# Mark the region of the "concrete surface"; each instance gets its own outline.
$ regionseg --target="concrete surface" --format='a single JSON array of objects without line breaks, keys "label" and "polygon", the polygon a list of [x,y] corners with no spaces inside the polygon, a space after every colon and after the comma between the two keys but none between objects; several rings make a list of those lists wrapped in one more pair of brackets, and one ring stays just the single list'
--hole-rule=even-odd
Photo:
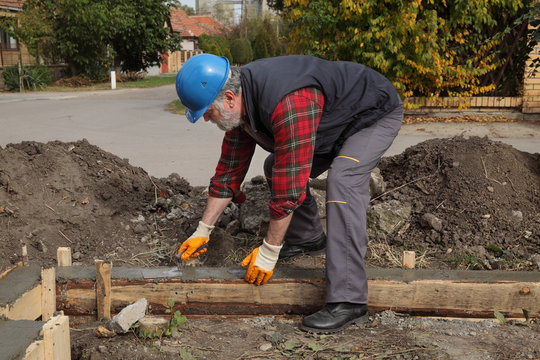
[{"label": "concrete surface", "polygon": [[[133,89],[68,92],[36,92],[25,94],[0,93],[0,146],[23,141],[76,141],[85,138],[91,143],[120,157],[129,159],[132,165],[141,167],[154,177],[165,177],[174,172],[187,179],[191,185],[207,185],[218,161],[223,132],[214,125],[201,121],[191,125],[184,116],[174,115],[164,110],[167,104],[177,98],[173,85],[149,89]],[[533,153],[540,151],[540,124],[531,122],[513,123],[436,123],[412,125],[405,125],[386,155],[398,154],[408,147],[425,140],[439,137],[464,136],[484,136],[510,144],[520,150]],[[262,165],[267,153],[258,147],[246,179],[262,174]]]},{"label": "concrete surface", "polygon": [[29,266],[21,266],[8,273],[6,277],[0,280],[0,306],[4,307],[8,305],[14,304],[16,300],[20,298],[21,296],[35,287],[40,283],[41,273],[41,267],[37,265],[31,265]]},{"label": "concrete surface", "polygon": [[[423,279],[428,280],[436,279],[443,280],[486,282],[500,282],[504,281],[517,282],[540,282],[539,273],[532,272],[486,271],[449,270],[430,270],[420,269],[410,270],[394,268],[367,268],[367,276],[369,280],[384,280],[411,281]],[[186,267],[179,270],[175,267],[138,268],[134,267],[113,267],[111,277],[115,279],[133,280],[148,279],[168,279],[181,278],[185,283],[202,279],[231,280],[242,280],[245,275],[245,269],[238,267]],[[324,269],[310,269],[281,266],[275,270],[272,279],[325,279]],[[68,280],[83,279],[95,280],[95,267],[80,266],[57,268],[57,281],[61,283]]]},{"label": "concrete surface", "polygon": [[0,359],[11,360],[22,359],[28,346],[36,340],[40,339],[40,332],[45,322],[26,320],[11,321],[0,320]]}]

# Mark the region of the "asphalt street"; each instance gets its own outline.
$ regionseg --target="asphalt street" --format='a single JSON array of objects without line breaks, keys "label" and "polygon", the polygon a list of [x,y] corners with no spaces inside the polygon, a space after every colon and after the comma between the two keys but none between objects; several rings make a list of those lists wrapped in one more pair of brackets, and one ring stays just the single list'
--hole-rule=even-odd
[{"label": "asphalt street", "polygon": [[[193,185],[207,185],[218,161],[223,132],[214,125],[201,120],[195,124],[190,124],[185,117],[173,114],[165,110],[166,105],[177,98],[173,85],[149,89],[129,89],[65,92],[0,93],[0,146],[25,141],[46,142],[56,140],[67,142],[86,139],[91,143],[122,158],[127,158],[131,164],[142,168],[154,177],[165,177],[174,172],[185,178]],[[540,152],[540,124],[531,122],[512,123],[439,123],[404,125],[394,143],[385,155],[398,154],[410,146],[427,139],[460,135],[465,136],[484,136],[507,143],[522,151]],[[266,153],[258,147],[247,178],[262,174],[262,166]]]}]

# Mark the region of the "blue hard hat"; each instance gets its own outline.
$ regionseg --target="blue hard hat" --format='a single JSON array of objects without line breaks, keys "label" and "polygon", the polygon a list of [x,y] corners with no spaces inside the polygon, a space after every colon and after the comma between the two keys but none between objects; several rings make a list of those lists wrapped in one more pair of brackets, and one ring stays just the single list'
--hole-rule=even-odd
[{"label": "blue hard hat", "polygon": [[210,54],[201,54],[193,57],[186,61],[176,76],[176,89],[179,99],[186,108],[186,116],[191,123],[195,123],[206,111],[215,99],[225,83],[228,77],[230,65],[229,60],[225,57],[220,57]]}]

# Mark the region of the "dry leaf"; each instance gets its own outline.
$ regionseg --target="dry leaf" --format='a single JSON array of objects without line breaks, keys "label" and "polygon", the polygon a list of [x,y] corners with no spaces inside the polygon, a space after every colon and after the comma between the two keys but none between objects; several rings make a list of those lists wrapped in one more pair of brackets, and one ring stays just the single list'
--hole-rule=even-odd
[{"label": "dry leaf", "polygon": [[101,338],[111,338],[117,335],[116,334],[114,331],[109,330],[103,326],[99,326],[96,331],[96,336],[100,337]]},{"label": "dry leaf", "polygon": [[84,205],[88,204],[89,200],[89,198],[87,197],[80,203]]},{"label": "dry leaf", "polygon": [[0,206],[0,214],[1,214],[5,212],[4,207]]},{"label": "dry leaf", "polygon": [[161,190],[159,194],[159,197],[162,198],[166,198],[166,190]]}]

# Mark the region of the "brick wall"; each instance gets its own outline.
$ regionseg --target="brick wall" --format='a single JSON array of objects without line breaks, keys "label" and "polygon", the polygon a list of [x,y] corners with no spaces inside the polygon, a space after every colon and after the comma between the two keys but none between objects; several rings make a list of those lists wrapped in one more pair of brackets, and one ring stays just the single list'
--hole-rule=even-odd
[{"label": "brick wall", "polygon": [[[0,67],[6,67],[10,66],[17,65],[19,61],[19,50],[9,50],[3,49],[2,52]],[[21,49],[22,61],[24,66],[35,65],[35,60],[29,53],[24,45],[21,45]]]},{"label": "brick wall", "polygon": [[426,100],[422,98],[415,98],[413,97],[405,99],[404,104],[405,102],[406,107],[413,109],[417,108],[440,109],[457,109],[478,110],[483,111],[516,109],[522,106],[523,102],[522,97],[485,97],[457,98],[440,97],[434,100]]},{"label": "brick wall", "polygon": [[[540,44],[537,44],[531,53],[530,56],[531,59],[527,62],[525,70],[524,79],[524,85],[523,102],[522,113],[540,113],[540,67],[534,75],[533,73],[533,69],[529,66],[534,59],[540,59]],[[536,1],[536,6],[540,6],[540,1]]]}]

